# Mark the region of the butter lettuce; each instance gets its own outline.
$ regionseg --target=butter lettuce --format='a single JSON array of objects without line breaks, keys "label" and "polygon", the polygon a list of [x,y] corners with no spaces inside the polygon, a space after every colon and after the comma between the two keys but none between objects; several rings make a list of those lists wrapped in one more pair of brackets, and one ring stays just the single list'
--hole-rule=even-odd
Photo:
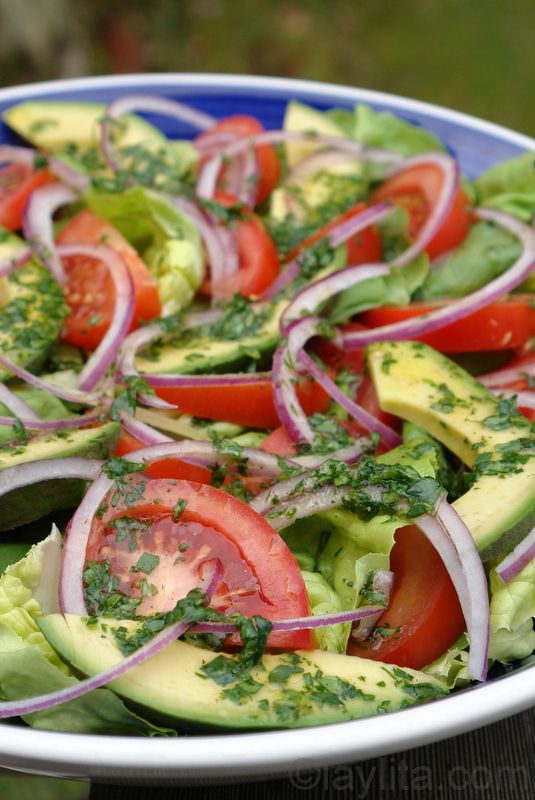
[{"label": "butter lettuce", "polygon": [[468,661],[468,639],[464,633],[442,656],[423,669],[424,672],[442,681],[449,689],[458,688],[465,686],[472,682],[467,669]]},{"label": "butter lettuce", "polygon": [[[33,546],[24,558],[8,566],[0,577],[0,700],[13,700],[57,690],[75,684],[77,680],[49,644],[38,626],[38,620],[41,615],[59,611],[57,591],[62,540],[57,527],[53,526],[51,534],[44,540]],[[69,732],[138,735],[167,735],[173,732],[154,726],[128,710],[119,698],[107,689],[101,689],[65,704],[24,717],[27,723],[36,728]]]},{"label": "butter lettuce", "polygon": [[355,107],[353,137],[367,146],[386,149],[407,157],[421,153],[432,151],[444,151],[444,146],[438,137],[428,130],[404,120],[400,117],[384,111],[376,111],[366,104],[360,104]]},{"label": "butter lettuce", "polygon": [[196,227],[160,193],[136,186],[120,194],[106,193],[90,190],[85,198],[89,207],[98,214],[109,220],[128,240],[135,247],[158,282],[159,293],[164,315],[174,313],[188,306],[203,280],[205,271],[204,258],[200,237]]},{"label": "butter lettuce", "polygon": [[505,664],[528,657],[535,649],[535,632],[533,628],[533,617],[535,617],[535,560],[529,563],[514,579],[505,584],[497,576],[495,570],[491,570],[490,577],[491,600],[490,605],[490,633],[489,658]]},{"label": "butter lettuce", "polygon": [[[343,608],[342,600],[319,572],[312,572],[302,571],[311,607],[311,613],[316,616],[340,612]],[[312,630],[315,646],[321,649],[333,652],[344,653],[346,649],[348,633],[346,624],[340,625],[330,625]]]},{"label": "butter lettuce", "polygon": [[517,157],[500,163],[481,174],[474,182],[478,203],[486,205],[499,196],[517,196],[535,197],[535,154],[527,152]]},{"label": "butter lettuce", "polygon": [[[14,393],[31,407],[41,419],[50,420],[65,418],[69,417],[73,415],[58,398],[45,391],[31,387],[27,388],[13,388]],[[14,437],[14,432],[11,427],[2,425],[0,428],[0,446]],[[0,402],[0,416],[12,416],[12,412]]]}]

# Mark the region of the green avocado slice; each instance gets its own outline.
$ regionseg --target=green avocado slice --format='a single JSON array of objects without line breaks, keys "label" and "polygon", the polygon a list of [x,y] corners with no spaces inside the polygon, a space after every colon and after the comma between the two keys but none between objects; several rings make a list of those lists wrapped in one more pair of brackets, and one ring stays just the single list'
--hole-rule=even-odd
[{"label": "green avocado slice", "polygon": [[[108,458],[115,448],[121,432],[121,426],[114,421],[98,427],[78,430],[59,431],[53,434],[42,434],[34,436],[25,444],[13,444],[0,447],[0,470],[23,463],[44,459],[73,457],[74,456],[99,459]],[[42,482],[12,491],[0,497],[0,531],[8,530],[41,518],[47,514],[60,509],[75,507],[81,500],[85,486],[84,480],[64,479]]]},{"label": "green avocado slice", "polygon": [[[443,685],[430,676],[418,671],[324,651],[299,651],[275,655],[264,655],[259,664],[235,679],[224,670],[212,671],[209,664],[217,659],[224,659],[227,665],[235,664],[239,656],[215,653],[176,640],[150,659],[129,671],[110,685],[115,692],[143,708],[145,714],[174,725],[189,724],[235,729],[295,728],[364,717],[441,697],[445,692]],[[95,675],[119,662],[122,656],[115,642],[113,630],[123,626],[131,633],[139,623],[122,620],[101,620],[91,624],[83,617],[55,614],[39,618],[38,623],[45,636],[61,657],[86,675]]]},{"label": "green avocado slice", "polygon": [[[40,368],[58,337],[69,310],[64,301],[63,290],[47,269],[33,260],[0,280],[0,352],[18,365],[33,371]],[[0,227],[0,261],[13,256],[23,243],[18,237],[5,233]],[[0,368],[0,381],[6,381],[14,376]]]},{"label": "green avocado slice", "polygon": [[378,342],[367,348],[368,365],[376,388],[381,408],[421,427],[449,449],[474,471],[474,482],[470,489],[455,502],[454,506],[470,529],[478,548],[486,559],[511,546],[511,540],[524,529],[515,527],[535,512],[535,438],[528,420],[519,414],[512,403],[496,396],[447,357],[422,343],[404,341],[400,342]]}]

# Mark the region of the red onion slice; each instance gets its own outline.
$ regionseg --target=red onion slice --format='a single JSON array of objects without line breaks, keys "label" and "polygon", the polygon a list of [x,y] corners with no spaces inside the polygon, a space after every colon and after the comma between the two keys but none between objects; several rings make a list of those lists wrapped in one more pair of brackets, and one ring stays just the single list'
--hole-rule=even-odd
[{"label": "red onion slice", "polygon": [[351,638],[357,641],[365,641],[369,638],[377,623],[384,614],[388,605],[394,582],[394,573],[388,570],[376,570],[373,578],[371,587],[373,591],[382,593],[385,597],[385,605],[375,614],[362,619],[358,623],[358,625],[354,626],[351,632]]},{"label": "red onion slice", "polygon": [[[8,408],[16,417],[23,418],[29,422],[38,420],[39,418],[35,411],[23,400],[2,383],[0,383],[0,402]],[[10,422],[3,424],[12,424],[13,420]]]},{"label": "red onion slice", "polygon": [[490,624],[489,602],[486,575],[471,533],[461,518],[447,501],[443,500],[439,505],[436,516],[424,515],[414,521],[436,549],[442,559],[456,590],[465,619],[470,646],[468,669],[472,678],[480,681],[485,680],[488,667],[488,651]]},{"label": "red onion slice", "polygon": [[[80,428],[85,425],[89,425],[99,421],[102,413],[100,410],[83,415],[69,418],[46,420],[35,418],[29,418],[25,416],[17,415],[18,420],[26,428],[30,430],[43,431],[54,431]],[[0,425],[8,426],[12,426],[16,420],[12,417],[0,416]]]},{"label": "red onion slice", "polygon": [[52,222],[53,215],[57,209],[64,205],[75,202],[78,198],[77,194],[71,189],[60,183],[50,183],[32,192],[24,217],[23,226],[24,236],[35,253],[61,284],[65,284],[66,278],[55,244]]},{"label": "red onion slice", "polygon": [[204,246],[212,280],[217,284],[222,281],[227,271],[227,241],[223,242],[220,232],[221,226],[217,226],[212,219],[206,216],[191,203],[181,198],[175,198],[171,201],[197,229],[199,233]]},{"label": "red onion slice", "polygon": [[145,373],[143,376],[144,380],[152,387],[164,387],[168,388],[187,387],[219,386],[223,389],[225,386],[248,385],[253,385],[259,383],[263,383],[267,380],[271,380],[271,372],[260,372],[256,373],[233,373],[188,375],[180,374],[155,374]]},{"label": "red onion slice", "polygon": [[5,356],[0,355],[0,366],[7,371],[36,388],[41,389],[65,401],[83,405],[97,405],[101,402],[104,391],[97,393],[92,393],[75,390],[69,390],[57,387],[44,381],[13,362]]},{"label": "red onion slice", "polygon": [[[348,219],[342,222],[328,233],[326,237],[331,247],[335,248],[344,243],[353,236],[370,226],[378,223],[391,214],[394,209],[386,203],[379,203],[356,213]],[[264,301],[273,299],[280,291],[299,275],[301,267],[300,262],[300,255],[286,266],[284,270],[279,276],[262,295],[260,299]]]},{"label": "red onion slice", "polygon": [[[272,632],[282,632],[313,629],[333,625],[348,623],[372,618],[385,612],[385,608],[381,606],[366,606],[355,609],[328,614],[281,620],[270,620],[272,627]],[[199,633],[232,634],[237,632],[237,626],[231,622],[227,623],[223,622],[198,623],[188,630],[192,633]]]},{"label": "red onion slice", "polygon": [[366,280],[386,276],[391,272],[387,264],[365,264],[347,267],[331,274],[307,286],[296,294],[293,300],[286,308],[281,318],[281,333],[286,336],[290,324],[295,320],[308,314],[318,313],[319,307],[340,292]]},{"label": "red onion slice", "polygon": [[4,145],[0,145],[0,164],[4,164],[15,163],[24,164],[34,167],[36,156],[38,155],[37,151],[33,148],[24,147],[20,146],[3,144]]},{"label": "red onion slice", "polygon": [[445,153],[426,153],[406,160],[400,168],[392,173],[393,176],[410,169],[421,166],[436,166],[442,173],[443,180],[437,200],[430,213],[418,233],[416,240],[399,256],[393,262],[396,266],[401,267],[405,266],[424,250],[440,228],[453,205],[459,184],[459,167],[455,159]]},{"label": "red onion slice", "polygon": [[476,377],[478,381],[489,388],[494,389],[499,389],[523,379],[527,376],[531,377],[535,377],[535,362],[514,367],[506,368]]},{"label": "red onion slice", "polygon": [[11,467],[7,467],[0,471],[0,496],[20,488],[47,480],[77,478],[93,481],[98,477],[103,461],[74,457],[69,458],[47,459],[19,464]]},{"label": "red onion slice", "polygon": [[475,212],[478,218],[490,221],[503,227],[519,239],[523,247],[522,255],[507,271],[477,291],[458,300],[451,301],[448,305],[426,314],[397,323],[390,324],[367,330],[348,333],[344,335],[344,344],[348,349],[359,348],[376,341],[410,339],[422,336],[464,318],[487,305],[518,286],[529,274],[535,265],[535,230],[511,215],[498,211],[485,208],[476,208]]},{"label": "red onion slice", "polygon": [[336,384],[305,351],[300,351],[299,360],[308,372],[336,403],[346,410],[348,414],[352,417],[370,432],[374,432],[378,434],[385,445],[391,450],[403,442],[398,433],[375,417],[344,394]]},{"label": "red onion slice", "polygon": [[58,246],[58,254],[63,257],[81,255],[101,261],[108,269],[113,281],[115,292],[115,306],[112,320],[106,333],[99,345],[85,365],[79,376],[78,387],[79,391],[92,391],[102,379],[115,358],[131,324],[134,312],[134,287],[130,272],[123,258],[114,250],[104,245],[94,245],[77,244]]},{"label": "red onion slice", "polygon": [[505,583],[507,583],[515,578],[535,557],[535,526],[526,536],[500,563],[495,570],[498,577]]},{"label": "red onion slice", "polygon": [[[31,698],[4,702],[0,702],[0,718],[7,718],[26,715],[50,708],[80,697],[115,680],[132,668],[144,662],[181,636],[185,633],[190,625],[190,620],[186,618],[165,628],[150,641],[131,654],[123,658],[119,663],[96,675],[80,681],[73,686]],[[216,565],[209,574],[208,579],[203,578],[199,588],[207,587],[205,593],[209,602],[219,580],[221,572],[220,566]]]},{"label": "red onion slice", "polygon": [[129,433],[141,442],[146,446],[151,446],[167,442],[173,442],[173,439],[158,431],[147,424],[126,413],[120,413],[120,420],[125,431]]},{"label": "red onion slice", "polygon": [[108,106],[101,122],[101,149],[108,164],[114,171],[118,171],[121,166],[116,154],[116,150],[112,142],[115,123],[122,115],[138,111],[158,114],[179,120],[202,130],[212,127],[217,121],[214,117],[177,101],[167,98],[157,97],[150,95],[129,95],[117,99]]}]

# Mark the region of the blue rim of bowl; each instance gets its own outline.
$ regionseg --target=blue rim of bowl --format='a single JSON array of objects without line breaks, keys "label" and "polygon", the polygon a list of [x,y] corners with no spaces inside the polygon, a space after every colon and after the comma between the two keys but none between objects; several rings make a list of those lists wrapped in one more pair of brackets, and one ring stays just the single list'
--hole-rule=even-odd
[{"label": "blue rim of bowl", "polygon": [[[380,756],[426,744],[475,729],[535,705],[534,667],[527,666],[482,685],[468,688],[430,704],[415,706],[385,715],[303,729],[192,736],[169,739],[153,739],[57,733],[15,726],[0,726],[0,764],[5,767],[32,773],[130,782],[159,783],[217,782],[270,776]],[[218,106],[215,100],[222,95],[233,96],[237,103],[248,98],[261,106],[270,100],[278,104],[293,97],[321,108],[364,102],[380,109],[392,111],[434,130],[451,145],[447,130],[456,131],[454,152],[478,139],[477,149],[482,155],[481,165],[468,164],[469,177],[501,160],[535,148],[535,139],[458,111],[384,93],[338,85],[292,79],[218,74],[161,74],[95,77],[37,83],[0,90],[0,112],[12,104],[29,99],[62,99],[109,100],[131,91],[147,91],[189,100],[200,97],[199,107],[208,110]],[[1,141],[6,129],[0,131]]]}]

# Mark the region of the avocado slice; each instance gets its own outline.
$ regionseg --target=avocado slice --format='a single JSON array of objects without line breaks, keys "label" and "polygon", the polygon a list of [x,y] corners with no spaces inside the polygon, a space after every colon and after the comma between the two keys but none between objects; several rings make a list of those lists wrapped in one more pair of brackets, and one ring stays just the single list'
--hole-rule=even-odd
[{"label": "avocado slice", "polygon": [[494,395],[474,378],[445,356],[424,344],[410,341],[388,342],[371,344],[367,350],[368,366],[376,388],[381,408],[421,427],[455,454],[474,472],[475,480],[470,489],[452,504],[470,529],[476,543],[484,558],[494,556],[511,544],[513,534],[502,540],[503,534],[510,532],[521,534],[523,529],[516,530],[516,526],[535,512],[535,438],[529,422],[515,410],[512,404]]},{"label": "avocado slice", "polygon": [[[229,326],[205,326],[172,338],[168,342],[152,347],[136,359],[136,367],[140,373],[175,374],[193,374],[226,371],[236,368],[251,359],[256,361],[269,354],[275,349],[281,337],[279,326],[280,317],[288,301],[284,301],[272,306],[268,315],[258,319],[257,323],[251,323],[250,316],[245,305],[243,318],[238,317],[239,310],[233,320],[232,313],[228,313]],[[230,312],[230,304],[226,310]]]},{"label": "avocado slice", "polygon": [[[35,260],[31,260],[24,266],[15,270],[5,278],[0,278],[0,352],[18,365],[33,371],[40,368],[58,337],[64,321],[69,312],[64,300],[63,290],[55,279],[45,267]],[[3,232],[0,227],[0,259],[7,259],[18,251],[23,244],[19,238]],[[0,381],[7,381],[14,376],[0,368]]]},{"label": "avocado slice", "polygon": [[[429,675],[407,668],[403,669],[373,661],[317,650],[263,656],[259,664],[237,678],[229,673],[239,656],[215,653],[180,641],[175,642],[112,683],[112,687],[118,694],[142,707],[146,714],[175,725],[185,723],[232,729],[295,728],[364,717],[444,696],[444,686]],[[106,619],[91,624],[82,616],[53,614],[39,618],[38,623],[46,638],[62,658],[86,675],[95,675],[119,662],[122,657],[114,639],[113,630],[122,626],[132,633],[140,624],[132,621]],[[210,663],[218,659],[231,668],[219,672],[219,683],[211,676]]]},{"label": "avocado slice", "polygon": [[[337,137],[345,137],[346,133],[342,127],[330,116],[298,101],[293,100],[287,104],[283,126],[284,130],[292,132],[313,132],[323,135]],[[300,161],[322,147],[321,145],[303,141],[292,141],[285,144],[288,167],[293,167]]]},{"label": "avocado slice", "polygon": [[[105,114],[107,106],[103,104],[84,102],[38,101],[34,100],[24,102],[8,108],[3,114],[3,121],[23,138],[39,148],[48,151],[56,151],[74,144],[79,149],[87,149],[98,146],[100,137],[100,121]],[[121,118],[119,145],[123,147],[141,144],[161,144],[166,142],[164,135],[155,127],[139,116],[131,114]]]},{"label": "avocado slice", "polygon": [[[98,459],[107,458],[111,455],[120,436],[121,426],[114,421],[99,427],[61,431],[47,435],[36,435],[25,444],[3,445],[0,449],[0,470],[27,462],[53,458],[81,457]],[[62,479],[42,482],[15,490],[0,497],[0,531],[5,531],[36,520],[53,511],[76,506],[82,498],[86,482],[75,479]]]}]

